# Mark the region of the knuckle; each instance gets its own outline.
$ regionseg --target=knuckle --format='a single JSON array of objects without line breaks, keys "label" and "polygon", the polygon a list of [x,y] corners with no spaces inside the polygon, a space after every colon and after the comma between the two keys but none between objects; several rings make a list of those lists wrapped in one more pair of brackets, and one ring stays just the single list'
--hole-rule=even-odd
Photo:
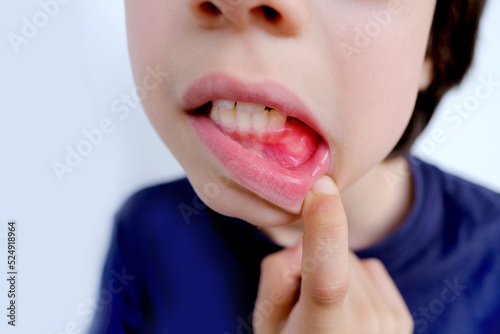
[{"label": "knuckle", "polygon": [[368,258],[370,259],[363,260],[363,264],[371,269],[376,272],[384,271],[386,270],[384,265],[379,259],[375,258]]},{"label": "knuckle", "polygon": [[392,310],[396,318],[400,320],[400,322],[406,323],[409,324],[413,324],[413,319],[408,309],[405,305],[401,305],[400,307],[393,307],[393,310]]},{"label": "knuckle", "polygon": [[270,269],[275,268],[278,263],[279,263],[279,258],[275,255],[277,254],[272,254],[263,258],[260,265],[261,269],[261,271],[267,271]]},{"label": "knuckle", "polygon": [[388,312],[384,312],[380,315],[379,319],[379,323],[381,328],[381,333],[397,333],[398,325],[398,319],[396,319],[392,313]]},{"label": "knuckle", "polygon": [[291,266],[287,259],[282,252],[277,252],[264,257],[261,262],[260,265],[261,272],[269,272],[274,273],[285,272]]},{"label": "knuckle", "polygon": [[330,306],[342,300],[346,297],[348,289],[348,283],[346,282],[335,285],[327,287],[318,286],[314,286],[309,288],[309,295],[313,303],[319,306]]},{"label": "knuckle", "polygon": [[413,333],[414,326],[414,322],[413,318],[410,313],[407,309],[403,307],[398,307],[400,308],[393,309],[393,310],[397,324],[397,327],[401,329],[399,333],[404,334],[408,333],[409,334]]},{"label": "knuckle", "polygon": [[409,334],[413,333],[413,319],[405,313],[401,316],[389,308],[379,307],[375,308],[369,303],[361,303],[356,305],[356,317],[353,324],[358,333],[371,333],[394,334]]},{"label": "knuckle", "polygon": [[414,327],[414,322],[413,318],[410,313],[407,313],[406,317],[403,320],[404,327],[408,332],[409,333],[413,333]]},{"label": "knuckle", "polygon": [[378,333],[389,334],[382,331],[381,324],[374,311],[370,309],[365,308],[364,310],[360,311],[360,316],[355,320],[355,327],[358,328],[358,333]]}]

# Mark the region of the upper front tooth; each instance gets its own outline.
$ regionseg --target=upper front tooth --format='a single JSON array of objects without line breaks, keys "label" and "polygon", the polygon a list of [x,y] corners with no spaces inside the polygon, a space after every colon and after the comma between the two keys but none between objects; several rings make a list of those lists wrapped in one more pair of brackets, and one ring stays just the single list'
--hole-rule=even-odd
[{"label": "upper front tooth", "polygon": [[252,114],[247,112],[237,110],[236,113],[236,118],[239,129],[243,130],[245,131],[249,129],[249,128],[252,124]]},{"label": "upper front tooth", "polygon": [[266,109],[264,111],[253,114],[253,127],[256,132],[260,132],[265,130],[265,129],[268,124],[269,117],[269,113]]},{"label": "upper front tooth", "polygon": [[252,103],[240,102],[238,100],[237,105],[237,110],[241,111],[245,111],[251,113],[257,113],[265,110],[265,105],[260,105]]},{"label": "upper front tooth", "polygon": [[212,103],[213,105],[221,108],[222,109],[232,109],[236,102],[235,101],[225,100],[214,100]]},{"label": "upper front tooth", "polygon": [[236,122],[236,111],[234,107],[231,109],[220,109],[219,113],[222,124],[227,128],[232,128],[233,126]]}]

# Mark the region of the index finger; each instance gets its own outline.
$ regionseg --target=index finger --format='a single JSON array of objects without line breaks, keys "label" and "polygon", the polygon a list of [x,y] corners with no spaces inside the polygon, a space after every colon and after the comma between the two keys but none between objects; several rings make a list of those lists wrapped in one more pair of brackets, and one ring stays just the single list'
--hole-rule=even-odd
[{"label": "index finger", "polygon": [[[348,284],[348,232],[346,215],[336,186],[331,178],[323,176],[315,184],[308,193],[304,201],[302,212],[303,232],[302,282],[301,293],[310,303],[309,307],[314,309],[319,308],[324,309],[338,304],[343,301],[347,292]],[[316,312],[318,310],[310,310]]]}]

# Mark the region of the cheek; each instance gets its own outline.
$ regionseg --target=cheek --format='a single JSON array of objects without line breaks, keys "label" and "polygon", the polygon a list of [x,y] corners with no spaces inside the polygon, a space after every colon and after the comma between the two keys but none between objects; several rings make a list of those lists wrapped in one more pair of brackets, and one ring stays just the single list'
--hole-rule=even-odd
[{"label": "cheek", "polygon": [[[174,59],[175,50],[174,46],[179,44],[180,33],[175,33],[181,31],[182,27],[181,15],[175,15],[179,13],[185,14],[186,9],[182,1],[173,1],[163,2],[151,0],[126,0],[126,19],[128,46],[131,64],[136,84],[140,85],[145,76],[149,74],[148,68],[154,69],[158,66],[161,66],[163,70],[172,68],[169,58]],[[164,78],[169,78],[169,76],[164,75]]]},{"label": "cheek", "polygon": [[[387,154],[400,138],[413,112],[419,84],[420,70],[422,65],[424,50],[416,49],[409,46],[403,51],[399,51],[400,44],[393,40],[381,41],[377,45],[373,45],[371,50],[360,56],[349,75],[344,82],[345,96],[349,96],[343,109],[349,111],[346,117],[355,136],[352,144],[361,149],[371,147],[382,155]],[[367,146],[367,142],[372,144]]]},{"label": "cheek", "polygon": [[370,27],[376,26],[376,20],[372,17],[361,29],[356,31],[358,37],[360,30],[364,32],[368,40],[365,48],[359,48],[359,53],[352,55],[346,65],[349,72],[344,78],[345,92],[350,92],[349,105],[350,114],[360,128],[359,134],[375,135],[382,139],[388,137],[395,143],[404,129],[412,113],[419,87],[420,79],[429,33],[433,9],[432,5],[428,4],[427,10],[414,8],[412,4],[401,5],[398,14],[393,16],[386,26],[379,25],[379,30],[372,29],[373,36],[369,36]]},{"label": "cheek", "polygon": [[[185,142],[184,129],[185,125],[173,102],[179,80],[177,59],[182,59],[179,55],[180,51],[178,46],[183,44],[178,42],[180,29],[182,24],[179,13],[185,9],[184,3],[180,1],[174,1],[162,2],[150,0],[126,0],[126,19],[129,54],[135,82],[137,89],[143,91],[141,102],[147,115],[155,129],[167,144],[173,143],[178,145]],[[149,87],[151,83],[155,84],[154,88]]]},{"label": "cheek", "polygon": [[[330,76],[338,79],[333,82],[335,94],[334,109],[338,111],[332,130],[336,137],[332,139],[339,148],[338,156],[337,179],[346,186],[365,173],[389,154],[400,138],[405,129],[412,114],[419,87],[420,79],[434,8],[434,0],[399,1],[400,6],[383,25],[374,13],[387,12],[389,1],[378,1],[376,5],[369,8],[365,6],[359,8],[348,17],[339,20],[327,29],[331,43],[327,45],[324,52],[336,50],[328,54],[331,60]],[[350,48],[351,54],[346,53],[346,47]]]}]

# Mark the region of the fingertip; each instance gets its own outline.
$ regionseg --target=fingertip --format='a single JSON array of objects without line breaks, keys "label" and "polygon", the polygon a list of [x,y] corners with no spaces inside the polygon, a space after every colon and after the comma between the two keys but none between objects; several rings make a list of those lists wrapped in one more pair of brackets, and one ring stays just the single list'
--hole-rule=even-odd
[{"label": "fingertip", "polygon": [[326,176],[322,176],[317,180],[311,188],[309,192],[307,193],[303,203],[301,212],[302,216],[305,212],[307,212],[313,202],[314,198],[324,196],[334,196],[339,194],[339,191],[334,181],[330,177]]},{"label": "fingertip", "polygon": [[333,180],[330,177],[326,176],[321,176],[315,183],[311,189],[311,192],[317,195],[337,195],[339,192],[337,187]]}]

